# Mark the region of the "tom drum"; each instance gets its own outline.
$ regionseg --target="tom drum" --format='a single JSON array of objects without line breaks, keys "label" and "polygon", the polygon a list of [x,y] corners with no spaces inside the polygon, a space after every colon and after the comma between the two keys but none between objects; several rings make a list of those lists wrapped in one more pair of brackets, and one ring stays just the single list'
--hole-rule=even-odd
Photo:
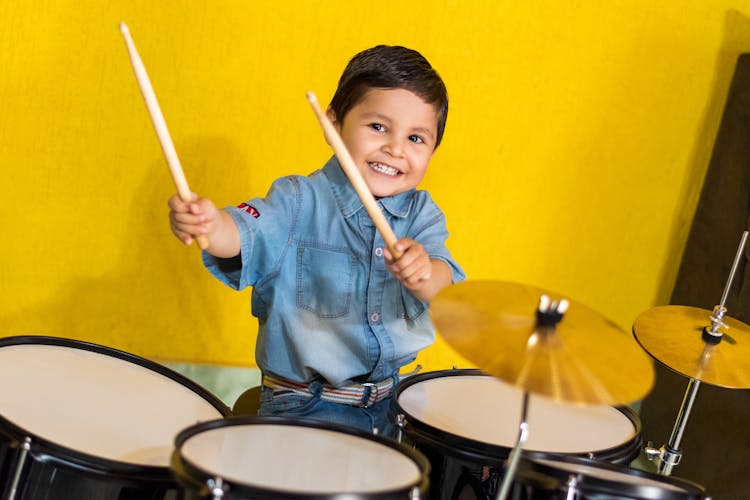
[{"label": "tom drum", "polygon": [[12,500],[155,499],[177,498],[178,488],[169,464],[174,438],[182,429],[201,421],[211,420],[229,415],[229,409],[218,399],[188,379],[167,368],[139,357],[99,345],[53,337],[23,336],[0,339],[0,441],[0,498]]},{"label": "tom drum", "polygon": [[198,424],[186,429],[177,436],[171,465],[183,489],[185,499],[220,498],[225,500],[296,499],[418,499],[428,491],[429,462],[418,452],[393,440],[354,429],[345,429],[321,422],[275,417],[236,417],[229,419]]},{"label": "tom drum", "polygon": [[[516,387],[476,370],[448,370],[415,375],[399,383],[392,401],[391,416],[401,430],[401,441],[414,446],[426,456],[431,464],[431,499],[470,498],[492,498],[496,495],[502,476],[503,463],[517,442],[523,393]],[[630,408],[585,406],[558,403],[548,398],[531,395],[528,409],[528,439],[523,450],[585,457],[626,465],[639,454],[642,446],[640,419]]]}]

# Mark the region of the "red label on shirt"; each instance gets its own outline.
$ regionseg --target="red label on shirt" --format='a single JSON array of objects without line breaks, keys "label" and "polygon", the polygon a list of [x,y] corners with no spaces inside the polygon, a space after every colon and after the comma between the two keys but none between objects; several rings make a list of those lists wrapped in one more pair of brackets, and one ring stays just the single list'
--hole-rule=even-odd
[{"label": "red label on shirt", "polygon": [[256,208],[245,203],[241,203],[238,207],[238,208],[243,210],[255,218],[259,218],[260,214],[258,210]]}]

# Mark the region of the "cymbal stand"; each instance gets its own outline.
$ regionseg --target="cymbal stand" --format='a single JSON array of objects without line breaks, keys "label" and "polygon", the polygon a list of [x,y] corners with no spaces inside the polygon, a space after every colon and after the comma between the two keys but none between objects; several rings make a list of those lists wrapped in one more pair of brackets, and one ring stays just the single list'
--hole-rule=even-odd
[{"label": "cymbal stand", "polygon": [[658,449],[650,447],[646,447],[645,451],[646,455],[649,460],[658,460],[658,473],[667,476],[671,474],[673,467],[679,464],[682,454],[679,448],[686,424],[699,388],[700,382],[691,378],[680,408],[677,419],[670,436],[669,442]]},{"label": "cymbal stand", "polygon": [[[659,449],[655,449],[651,447],[646,447],[645,452],[649,460],[658,460],[658,473],[667,476],[671,474],[673,467],[679,464],[682,454],[679,448],[686,425],[700,386],[700,381],[695,378],[690,378],[677,418],[668,442]],[[702,339],[706,342],[706,346],[698,363],[699,369],[705,366],[711,354],[712,348],[722,340],[723,334],[720,329],[724,324],[722,320],[727,310],[725,306],[728,294],[747,241],[748,231],[744,231],[719,305],[715,306],[711,318],[711,328],[704,327],[702,333]]]},{"label": "cymbal stand", "polygon": [[[529,401],[529,392],[524,390],[523,395],[519,428],[519,432],[516,444],[510,453],[506,462],[505,473],[496,500],[505,500],[513,481],[523,447],[528,438],[528,424],[527,420]],[[531,335],[527,345],[537,342],[540,335],[555,335],[555,325],[561,321],[569,304],[568,300],[552,301],[545,295],[541,295],[536,315],[537,322],[535,331]]]},{"label": "cymbal stand", "polygon": [[518,438],[515,446],[511,452],[506,463],[505,472],[500,490],[497,496],[497,500],[505,500],[511,486],[519,460],[521,455],[521,451],[528,437],[528,427],[527,418],[529,398],[529,393],[524,391],[523,396]]}]

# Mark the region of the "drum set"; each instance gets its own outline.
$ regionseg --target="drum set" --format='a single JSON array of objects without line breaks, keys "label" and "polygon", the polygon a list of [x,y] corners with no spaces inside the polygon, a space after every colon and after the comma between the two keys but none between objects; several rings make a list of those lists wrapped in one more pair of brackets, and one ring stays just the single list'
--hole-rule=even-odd
[{"label": "drum set", "polygon": [[[391,399],[390,416],[399,429],[398,440],[314,421],[233,414],[220,400],[193,382],[166,367],[131,354],[95,344],[53,337],[23,336],[0,339],[0,430],[0,498],[5,500],[80,499],[419,499],[663,499],[688,500],[708,498],[702,485],[670,475],[680,458],[679,442],[700,382],[731,388],[750,388],[750,358],[744,346],[750,341],[750,327],[725,315],[723,305],[713,312],[685,306],[658,306],[640,315],[632,326],[635,339],[587,307],[532,286],[498,281],[468,281],[440,292],[430,307],[439,334],[480,369],[455,369],[415,374],[401,380]],[[654,382],[653,367],[648,354],[691,380],[671,438],[660,450],[644,446],[639,415],[626,405],[645,397]],[[629,467],[640,456],[658,461],[658,473]]]},{"label": "drum set", "polygon": [[[408,499],[469,500],[603,499],[686,500],[706,498],[703,486],[670,475],[680,458],[680,440],[701,382],[729,388],[750,388],[750,327],[725,315],[724,301],[748,234],[744,234],[721,304],[712,312],[684,306],[657,307],[640,315],[633,325],[634,338],[594,311],[561,295],[518,283],[483,281],[464,282],[441,291],[431,304],[431,314],[440,336],[480,369],[450,370],[410,376],[399,383],[391,400],[391,417],[401,431],[398,441],[310,421],[251,416],[233,416],[221,402],[190,381],[169,370],[132,355],[97,345],[46,337],[0,338],[0,376],[15,383],[0,387],[0,493],[5,500],[94,499]],[[641,400],[650,390],[655,379],[651,357],[690,379],[670,441],[659,449],[643,446],[639,415],[625,405]],[[191,195],[151,84],[125,23],[120,26],[140,88],[180,196],[188,200]],[[343,169],[392,253],[397,256],[396,240],[340,138],[311,94],[307,97]],[[658,462],[658,474],[628,467],[641,453]]]}]

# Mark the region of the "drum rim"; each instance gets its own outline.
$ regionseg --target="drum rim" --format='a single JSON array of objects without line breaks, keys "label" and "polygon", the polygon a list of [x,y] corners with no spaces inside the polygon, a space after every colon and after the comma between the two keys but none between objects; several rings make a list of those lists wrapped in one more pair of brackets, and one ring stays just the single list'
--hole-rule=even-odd
[{"label": "drum rim", "polygon": [[[452,369],[433,371],[416,374],[401,380],[395,390],[391,403],[391,415],[397,417],[401,414],[405,417],[406,423],[402,429],[407,434],[409,425],[413,428],[412,432],[447,454],[459,457],[487,459],[501,467],[513,447],[506,447],[462,436],[431,425],[422,421],[403,408],[399,402],[399,397],[404,390],[417,383],[446,376],[481,376],[495,378],[476,368],[452,368]],[[609,461],[614,456],[616,463],[628,463],[637,457],[643,445],[642,434],[642,425],[635,411],[626,406],[613,406],[633,424],[636,438],[619,445],[590,452],[570,453],[563,456],[574,456]],[[554,455],[557,453],[538,450],[528,451],[545,455]],[[393,420],[398,422],[398,417]]]},{"label": "drum rim", "polygon": [[[20,447],[26,438],[30,438],[30,454],[41,461],[50,462],[74,468],[96,476],[119,474],[124,476],[137,475],[138,482],[151,481],[175,482],[168,466],[141,464],[119,461],[78,450],[57,443],[49,439],[42,437],[0,414],[0,434],[4,434],[16,442],[9,443],[9,447],[14,448]],[[217,397],[193,381],[166,366],[118,349],[90,342],[51,336],[24,335],[0,338],[0,349],[10,346],[35,344],[57,346],[85,350],[112,357],[135,364],[164,376],[191,390],[206,401],[225,417],[231,414],[230,408]]]},{"label": "drum rim", "polygon": [[[567,472],[544,462],[560,462],[616,472],[664,483],[685,489],[679,492],[665,489],[657,495],[650,495],[651,492],[655,492],[655,487],[628,483],[617,485],[617,491],[637,496],[632,498],[667,500],[694,500],[703,499],[705,495],[705,488],[696,482],[677,476],[665,476],[638,469],[619,467],[615,464],[589,458],[556,454],[532,452],[525,452],[520,459],[515,478],[527,476],[530,471],[539,473],[556,481],[563,475],[567,476]],[[613,481],[596,477],[586,476],[586,480],[580,483],[582,490],[587,492],[587,487],[598,486],[605,486],[612,487]]]},{"label": "drum rim", "polygon": [[[348,492],[344,495],[349,498],[365,499],[410,492],[415,487],[424,495],[428,490],[431,465],[428,459],[419,451],[392,439],[354,428],[344,427],[323,421],[301,418],[274,416],[230,416],[226,418],[206,421],[189,426],[178,433],[174,440],[175,445],[171,460],[171,467],[177,482],[193,487],[198,486],[199,494],[206,495],[208,491],[206,482],[217,477],[181,454],[182,447],[188,439],[203,432],[226,427],[250,425],[274,425],[315,428],[370,440],[386,446],[405,455],[416,464],[420,474],[419,481],[404,487],[385,489],[374,492]],[[283,494],[285,498],[290,498],[304,500],[329,499],[343,494],[335,492],[325,493],[306,493],[236,482],[232,480],[226,480],[232,490],[245,495],[254,495],[265,499],[264,495]]]}]

